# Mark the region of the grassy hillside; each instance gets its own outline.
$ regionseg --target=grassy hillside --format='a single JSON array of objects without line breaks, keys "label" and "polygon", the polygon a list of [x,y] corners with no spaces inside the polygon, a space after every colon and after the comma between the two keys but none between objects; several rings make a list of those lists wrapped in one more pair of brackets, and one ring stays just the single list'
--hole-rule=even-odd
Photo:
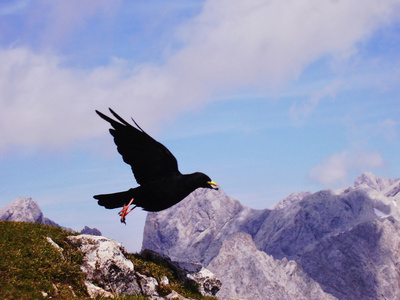
[{"label": "grassy hillside", "polygon": [[[0,299],[40,299],[47,295],[52,297],[69,298],[76,296],[79,298],[86,298],[86,289],[83,283],[84,279],[84,275],[81,271],[79,266],[82,260],[82,254],[75,249],[65,238],[72,234],[56,227],[47,226],[36,223],[14,222],[1,221],[0,224]],[[63,253],[65,260],[62,259],[60,254],[45,238],[49,237],[64,249]]]},{"label": "grassy hillside", "polygon": [[[47,299],[51,298],[66,299],[89,299],[84,284],[85,276],[79,268],[84,256],[65,238],[73,234],[59,228],[33,223],[0,221],[0,299]],[[136,270],[143,274],[154,277],[159,280],[164,275],[168,277],[171,284],[158,292],[164,295],[169,293],[172,289],[189,298],[196,299],[217,299],[212,297],[202,297],[195,287],[182,286],[168,268],[163,264],[146,260],[137,254],[133,254],[128,257],[134,262]],[[47,241],[45,237],[49,237],[63,248],[63,260],[57,249]],[[143,296],[123,296],[115,299],[148,299]]]}]

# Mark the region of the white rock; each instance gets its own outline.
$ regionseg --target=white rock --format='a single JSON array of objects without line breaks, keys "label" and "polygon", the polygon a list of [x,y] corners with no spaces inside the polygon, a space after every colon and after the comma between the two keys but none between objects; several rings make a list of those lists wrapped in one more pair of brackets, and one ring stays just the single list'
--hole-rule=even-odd
[{"label": "white rock", "polygon": [[81,267],[82,271],[86,274],[88,281],[93,282],[99,285],[107,291],[108,291],[120,294],[136,294],[142,292],[136,280],[133,263],[124,256],[125,250],[121,244],[107,238],[101,236],[83,235],[67,237],[72,241],[81,243],[79,248],[84,254],[84,262]]},{"label": "white rock", "polygon": [[167,285],[171,284],[169,282],[169,280],[167,276],[162,276],[160,280],[160,285]]},{"label": "white rock", "polygon": [[183,300],[191,300],[189,299],[184,297],[176,292],[177,291],[172,291],[171,293],[164,297],[164,299],[169,300],[176,300],[174,299]]},{"label": "white rock", "polygon": [[156,279],[152,277],[149,277],[138,273],[140,286],[142,290],[142,292],[143,294],[149,296],[158,296],[157,289],[158,285],[159,285]]},{"label": "white rock", "polygon": [[46,237],[46,240],[59,252],[62,259],[65,260],[65,258],[63,254],[63,249],[57,244],[49,237]]},{"label": "white rock", "polygon": [[110,292],[108,292],[103,289],[99,287],[94,285],[93,283],[86,281],[85,280],[85,285],[90,298],[95,298],[99,297],[106,298],[114,298],[114,295]]}]

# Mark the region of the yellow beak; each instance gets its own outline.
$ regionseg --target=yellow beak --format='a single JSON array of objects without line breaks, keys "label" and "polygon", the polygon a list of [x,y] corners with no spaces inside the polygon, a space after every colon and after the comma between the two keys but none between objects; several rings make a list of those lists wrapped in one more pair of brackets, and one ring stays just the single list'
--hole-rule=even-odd
[{"label": "yellow beak", "polygon": [[210,182],[206,182],[211,185],[218,186],[218,184],[213,181],[208,181]]}]

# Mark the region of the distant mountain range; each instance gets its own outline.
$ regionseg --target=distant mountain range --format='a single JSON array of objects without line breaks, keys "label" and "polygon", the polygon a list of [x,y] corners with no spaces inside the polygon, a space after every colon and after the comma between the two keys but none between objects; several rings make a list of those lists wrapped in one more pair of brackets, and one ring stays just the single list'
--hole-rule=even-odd
[{"label": "distant mountain range", "polygon": [[[66,230],[70,231],[74,231],[73,229],[61,226],[55,222],[45,217],[44,216],[37,202],[31,198],[18,198],[12,202],[4,207],[0,208],[0,220],[7,221],[13,221],[34,222],[52,226],[60,227]],[[80,232],[84,234],[88,234],[100,236],[102,235],[98,229],[85,226]]]},{"label": "distant mountain range", "polygon": [[223,284],[217,296],[223,299],[241,298],[254,299],[400,299],[400,179],[379,178],[370,173],[364,173],[355,180],[354,185],[337,191],[326,190],[315,193],[303,192],[289,195],[270,209],[256,210],[243,206],[236,200],[228,196],[221,190],[198,189],[183,201],[165,211],[148,214],[144,232],[143,249],[150,249],[168,256],[173,260],[199,263],[213,272],[220,278]]}]

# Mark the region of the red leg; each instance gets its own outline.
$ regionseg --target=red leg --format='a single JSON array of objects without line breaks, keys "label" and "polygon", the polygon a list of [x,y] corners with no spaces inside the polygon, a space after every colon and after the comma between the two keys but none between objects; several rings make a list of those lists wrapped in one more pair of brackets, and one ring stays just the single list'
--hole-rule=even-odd
[{"label": "red leg", "polygon": [[136,208],[136,205],[132,208],[129,210],[129,206],[133,204],[134,199],[133,197],[127,205],[124,205],[123,209],[118,213],[121,217],[121,223],[122,223],[126,224],[125,220],[127,215],[135,208]]}]

